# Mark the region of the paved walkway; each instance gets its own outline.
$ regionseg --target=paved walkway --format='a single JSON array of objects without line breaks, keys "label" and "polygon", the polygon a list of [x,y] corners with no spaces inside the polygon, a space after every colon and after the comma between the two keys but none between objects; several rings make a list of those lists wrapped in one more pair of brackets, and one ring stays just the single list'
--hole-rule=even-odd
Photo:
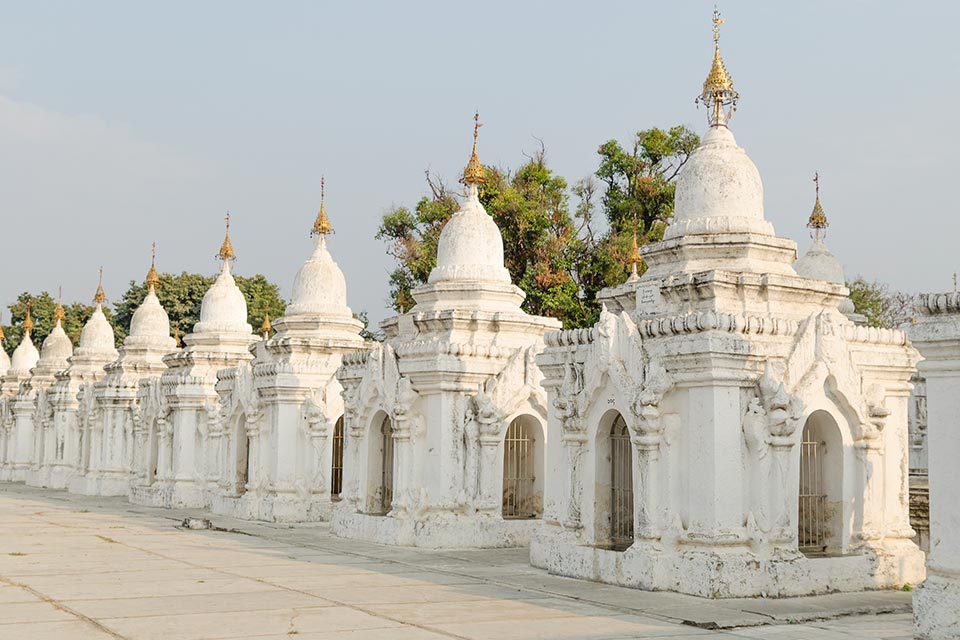
[{"label": "paved walkway", "polygon": [[[93,498],[0,483],[0,640],[164,639],[365,639],[390,640],[512,638],[741,638],[817,640],[867,638],[910,639],[909,593],[887,592],[778,600],[706,600],[675,594],[645,592],[556,577],[529,567],[524,550],[433,552],[361,543],[333,538],[323,525],[289,527],[211,517],[197,511],[172,511],[133,506],[118,498]],[[210,517],[217,530],[190,530],[177,526],[187,516]]]}]

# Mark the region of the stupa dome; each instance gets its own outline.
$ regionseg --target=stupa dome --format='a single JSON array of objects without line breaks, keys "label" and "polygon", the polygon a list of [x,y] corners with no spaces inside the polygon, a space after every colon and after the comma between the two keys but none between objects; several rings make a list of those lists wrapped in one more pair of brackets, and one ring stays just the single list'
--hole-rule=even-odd
[{"label": "stupa dome", "polygon": [[153,286],[151,285],[143,302],[135,311],[131,320],[130,337],[170,338],[169,317],[160,303]]},{"label": "stupa dome", "polygon": [[116,354],[114,330],[107,320],[102,309],[102,304],[98,303],[94,313],[84,326],[81,333],[79,348],[91,353]]},{"label": "stupa dome", "polygon": [[324,235],[317,235],[314,252],[298,271],[294,279],[291,303],[287,309],[287,316],[311,314],[340,315],[353,316],[346,302],[346,284],[344,275],[328,251]]},{"label": "stupa dome", "polygon": [[821,239],[817,238],[806,254],[798,259],[793,266],[798,275],[807,278],[842,284],[846,282],[843,268],[839,260],[828,249]]},{"label": "stupa dome", "polygon": [[247,322],[247,303],[230,272],[229,259],[224,259],[221,271],[213,285],[208,289],[203,298],[201,307],[200,320],[194,327],[194,333],[239,333],[248,334],[252,333],[252,328]]},{"label": "stupa dome", "polygon": [[712,127],[684,166],[676,186],[674,217],[665,234],[665,238],[694,234],[721,233],[752,233],[773,235],[772,225],[764,219],[763,189],[759,171],[743,149],[737,146],[735,138],[726,126],[719,125]]},{"label": "stupa dome", "polygon": [[53,329],[43,342],[41,349],[40,357],[38,364],[52,370],[64,370],[68,365],[68,360],[71,356],[73,352],[73,343],[63,330],[60,320],[58,319]]},{"label": "stupa dome", "polygon": [[37,365],[40,355],[38,351],[32,342],[29,331],[26,331],[20,343],[14,351],[11,361],[10,372],[23,373],[27,373]]},{"label": "stupa dome", "polygon": [[428,280],[430,284],[447,281],[484,281],[510,283],[510,274],[504,266],[503,240],[499,228],[480,203],[476,184],[468,184],[468,198],[461,207],[449,220],[443,228],[438,242],[437,265],[431,272]]}]

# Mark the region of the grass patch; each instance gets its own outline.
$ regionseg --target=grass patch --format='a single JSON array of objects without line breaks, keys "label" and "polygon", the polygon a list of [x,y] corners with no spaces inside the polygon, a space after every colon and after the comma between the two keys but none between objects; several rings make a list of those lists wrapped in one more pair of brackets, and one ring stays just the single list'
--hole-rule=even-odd
[{"label": "grass patch", "polygon": [[9,556],[20,557],[25,556],[28,554],[21,552],[9,552],[8,554]]}]

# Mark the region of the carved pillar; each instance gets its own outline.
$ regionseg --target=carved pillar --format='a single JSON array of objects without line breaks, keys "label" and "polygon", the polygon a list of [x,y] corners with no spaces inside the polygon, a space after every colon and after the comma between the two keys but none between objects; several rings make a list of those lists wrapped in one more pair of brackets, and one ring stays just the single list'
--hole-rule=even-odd
[{"label": "carved pillar", "polygon": [[637,452],[640,485],[639,491],[635,491],[635,540],[657,540],[660,536],[660,525],[658,516],[659,474],[660,449],[662,432],[661,416],[658,406],[647,404],[642,407],[635,429],[632,429],[631,440]]}]

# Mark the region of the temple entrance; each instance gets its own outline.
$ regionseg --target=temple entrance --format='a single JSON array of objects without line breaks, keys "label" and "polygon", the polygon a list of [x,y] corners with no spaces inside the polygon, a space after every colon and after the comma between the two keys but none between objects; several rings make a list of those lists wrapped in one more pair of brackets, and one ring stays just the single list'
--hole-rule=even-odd
[{"label": "temple entrance", "polygon": [[380,452],[381,471],[380,476],[380,484],[375,497],[375,512],[386,515],[392,507],[393,487],[393,476],[394,444],[392,434],[392,425],[389,417],[384,417],[380,430],[381,443]]},{"label": "temple entrance", "polygon": [[609,434],[611,480],[610,525],[610,546],[616,550],[624,550],[634,543],[634,510],[632,445],[628,428],[623,417],[617,414]]},{"label": "temple entrance", "polygon": [[344,437],[344,421],[342,415],[335,423],[332,440],[332,455],[331,478],[331,497],[338,500],[342,491],[343,479]]},{"label": "temple entrance", "polygon": [[528,416],[519,416],[512,421],[507,430],[504,442],[503,491],[502,516],[506,519],[533,519],[542,516],[542,491],[539,487],[538,458],[540,447],[536,434],[541,428]]},{"label": "temple entrance", "polygon": [[814,556],[841,551],[842,525],[842,444],[838,427],[833,417],[824,410],[813,412],[807,420],[803,429],[800,443],[798,505],[798,549],[807,556]]}]

